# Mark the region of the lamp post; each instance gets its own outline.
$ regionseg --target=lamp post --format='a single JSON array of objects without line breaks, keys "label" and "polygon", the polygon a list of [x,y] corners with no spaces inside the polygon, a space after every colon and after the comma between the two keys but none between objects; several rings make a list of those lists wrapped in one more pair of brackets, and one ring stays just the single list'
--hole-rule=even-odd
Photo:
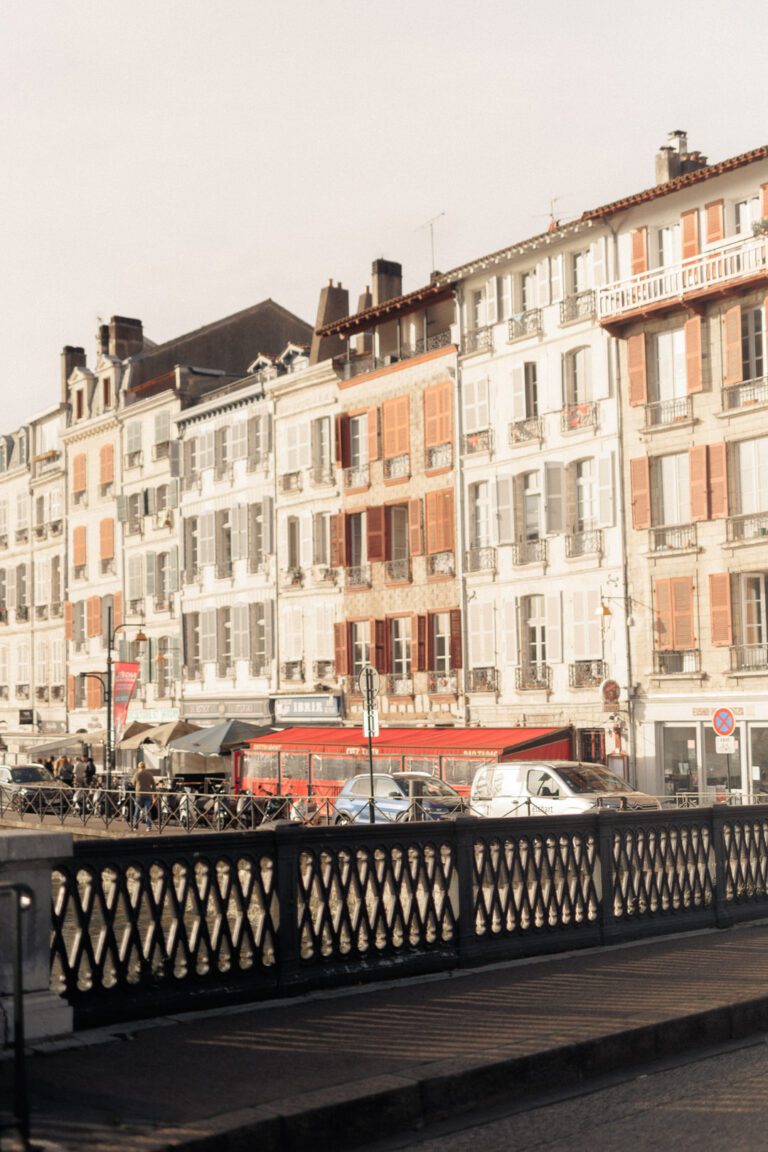
[{"label": "lamp post", "polygon": [[148,639],[141,629],[141,624],[124,623],[113,626],[113,609],[110,604],[107,608],[107,644],[106,667],[105,699],[106,711],[106,788],[108,793],[111,788],[114,769],[114,738],[112,654],[115,637],[119,631],[131,627],[139,629],[135,638],[136,643],[144,643]]}]

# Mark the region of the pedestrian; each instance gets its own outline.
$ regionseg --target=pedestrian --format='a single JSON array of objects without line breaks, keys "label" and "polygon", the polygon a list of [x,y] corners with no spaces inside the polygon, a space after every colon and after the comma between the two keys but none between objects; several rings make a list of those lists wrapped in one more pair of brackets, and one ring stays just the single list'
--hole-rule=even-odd
[{"label": "pedestrian", "polygon": [[92,755],[89,754],[86,760],[85,767],[85,782],[87,787],[93,787],[96,781],[97,771]]},{"label": "pedestrian", "polygon": [[74,765],[73,774],[74,788],[84,788],[87,784],[86,771],[86,762],[84,756],[77,756]]},{"label": "pedestrian", "polygon": [[43,762],[43,766],[54,776],[54,762],[52,757],[48,755]]},{"label": "pedestrian", "polygon": [[59,782],[72,788],[74,780],[74,768],[71,761],[66,754],[61,759],[58,775]]},{"label": "pedestrian", "polygon": [[136,800],[132,822],[132,828],[136,829],[143,810],[147,831],[152,830],[152,811],[156,789],[155,775],[145,766],[143,761],[139,761],[132,780]]}]

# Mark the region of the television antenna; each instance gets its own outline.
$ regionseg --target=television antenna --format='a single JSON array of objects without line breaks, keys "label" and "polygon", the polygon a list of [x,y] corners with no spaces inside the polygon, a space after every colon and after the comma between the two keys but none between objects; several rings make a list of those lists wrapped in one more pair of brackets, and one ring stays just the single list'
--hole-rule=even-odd
[{"label": "television antenna", "polygon": [[417,228],[419,230],[429,228],[430,242],[431,263],[430,272],[436,271],[434,236],[434,226],[437,221],[446,215],[445,211],[442,212],[433,217]]}]

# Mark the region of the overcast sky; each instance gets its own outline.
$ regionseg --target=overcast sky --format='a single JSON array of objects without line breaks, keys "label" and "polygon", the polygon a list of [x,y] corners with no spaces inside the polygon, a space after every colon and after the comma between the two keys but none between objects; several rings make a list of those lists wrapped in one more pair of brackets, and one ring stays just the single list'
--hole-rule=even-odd
[{"label": "overcast sky", "polygon": [[768,142],[764,62],[768,15],[765,0],[647,0],[642,6],[628,0],[387,0],[83,0],[0,0],[0,179],[2,428],[9,431],[59,399],[59,353],[64,344],[83,345],[92,362],[97,324],[115,314],[141,318],[151,339],[162,342],[269,297],[313,323],[320,289],[331,277],[350,289],[353,309],[377,256],[403,262],[406,291],[427,282],[432,267],[428,221],[434,217],[435,265],[442,270],[546,229],[551,200],[561,220],[654,183],[654,155],[671,129],[687,129],[690,147],[717,161]]}]

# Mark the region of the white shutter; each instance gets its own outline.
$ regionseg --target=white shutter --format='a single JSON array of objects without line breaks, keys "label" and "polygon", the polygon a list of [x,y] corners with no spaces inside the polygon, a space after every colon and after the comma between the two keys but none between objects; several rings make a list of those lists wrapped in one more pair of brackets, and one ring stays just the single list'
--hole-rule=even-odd
[{"label": "white shutter", "polygon": [[546,307],[550,302],[549,265],[549,260],[546,258],[538,263],[536,270],[536,279],[538,303],[538,307]]},{"label": "white shutter", "polygon": [[274,501],[271,496],[265,495],[262,502],[262,521],[263,545],[265,554],[270,555],[274,553]]},{"label": "white shutter", "polygon": [[562,533],[564,529],[564,468],[562,464],[556,463],[545,463],[544,469],[545,479],[545,531],[547,535]]},{"label": "white shutter", "polygon": [[503,615],[504,641],[504,652],[505,664],[509,666],[516,666],[519,662],[517,632],[517,619],[518,605],[517,598],[511,597],[504,600],[502,607]]},{"label": "white shutter", "polygon": [[201,566],[215,563],[215,513],[210,512],[200,516],[198,522],[199,550],[199,562]]},{"label": "white shutter", "polygon": [[525,368],[523,364],[518,364],[512,368],[511,380],[512,400],[512,416],[514,421],[522,420],[526,417],[525,380]]},{"label": "white shutter", "polygon": [[210,662],[216,659],[216,627],[217,623],[216,610],[212,609],[200,612],[200,657],[202,662]]},{"label": "white shutter", "polygon": [[136,600],[141,598],[143,594],[143,564],[141,555],[130,555],[128,558],[128,600]]},{"label": "white shutter", "polygon": [[593,288],[598,288],[604,284],[606,279],[606,258],[605,237],[599,237],[591,243],[590,248],[591,278]]},{"label": "white shutter", "polygon": [[16,608],[16,568],[12,566],[6,570],[6,577],[7,581],[6,590],[6,607],[11,608]]},{"label": "white shutter", "polygon": [[545,596],[546,626],[546,655],[547,663],[562,663],[562,633],[561,610],[561,598],[560,593]]},{"label": "white shutter", "polygon": [[498,321],[498,281],[497,277],[492,277],[487,281],[486,290],[486,325],[495,325]]},{"label": "white shutter", "polygon": [[500,312],[499,319],[506,320],[510,318],[512,314],[512,299],[513,275],[509,274],[500,278],[501,282]]},{"label": "white shutter", "polygon": [[464,425],[465,431],[470,433],[479,430],[482,426],[478,422],[478,390],[481,382],[477,380],[469,380],[465,382],[464,395]]},{"label": "white shutter", "polygon": [[315,654],[318,660],[324,660],[333,661],[335,656],[334,635],[335,610],[333,604],[318,604],[315,610],[315,635],[314,639],[315,649]]},{"label": "white shutter", "polygon": [[232,655],[234,660],[247,659],[249,655],[249,606],[245,604],[235,604],[232,609],[231,627],[232,631]]},{"label": "white shutter", "polygon": [[496,487],[497,509],[497,544],[505,544],[514,542],[513,509],[514,494],[513,489],[513,479],[511,475],[497,477]]},{"label": "white shutter", "polygon": [[247,455],[247,424],[245,420],[238,420],[233,423],[231,433],[231,455],[233,460],[245,459]]},{"label": "white shutter", "polygon": [[598,521],[600,527],[611,527],[614,523],[614,495],[613,472],[613,453],[609,452],[604,456],[599,457],[597,461],[598,477]]},{"label": "white shutter", "polygon": [[557,255],[550,258],[550,271],[551,303],[559,302],[563,296],[563,255]]},{"label": "white shutter", "polygon": [[491,602],[487,604],[474,602],[469,605],[469,621],[470,625],[469,632],[470,661],[471,667],[480,668],[495,667],[494,637],[493,616],[494,606]]}]

